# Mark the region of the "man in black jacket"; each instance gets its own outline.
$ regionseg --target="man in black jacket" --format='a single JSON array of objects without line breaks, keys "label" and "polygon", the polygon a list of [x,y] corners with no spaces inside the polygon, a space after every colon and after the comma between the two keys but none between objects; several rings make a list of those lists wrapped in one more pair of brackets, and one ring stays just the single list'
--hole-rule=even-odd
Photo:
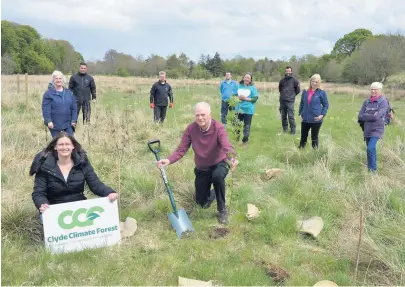
[{"label": "man in black jacket", "polygon": [[[173,94],[171,86],[167,83],[166,78],[166,73],[162,70],[159,74],[159,81],[153,84],[150,93],[150,108],[154,108],[154,120],[157,122],[163,123],[164,120],[166,116],[167,105],[171,108],[174,106],[173,98]],[[171,100],[169,105],[168,97]]]},{"label": "man in black jacket", "polygon": [[[285,70],[285,77],[279,81],[280,105],[279,109],[281,114],[283,132],[287,132],[288,128],[288,122],[290,126],[291,135],[296,133],[296,125],[294,115],[294,108],[295,98],[300,92],[300,83],[296,78],[292,76],[292,68],[288,65]],[[288,121],[286,120],[288,115]]]},{"label": "man in black jacket", "polygon": [[73,93],[76,98],[77,104],[77,111],[79,116],[81,107],[83,111],[83,123],[90,123],[90,118],[91,112],[90,93],[94,102],[96,99],[96,86],[93,77],[87,74],[87,64],[83,62],[80,65],[79,72],[71,76],[69,82],[69,88]]}]

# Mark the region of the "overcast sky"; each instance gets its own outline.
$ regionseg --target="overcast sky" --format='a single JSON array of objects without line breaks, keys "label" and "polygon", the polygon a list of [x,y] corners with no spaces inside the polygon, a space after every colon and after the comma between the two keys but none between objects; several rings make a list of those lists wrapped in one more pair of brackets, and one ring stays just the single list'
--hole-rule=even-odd
[{"label": "overcast sky", "polygon": [[109,48],[135,56],[157,54],[163,56],[183,52],[196,61],[201,53],[213,55],[217,50],[223,58],[231,58],[238,54],[247,57],[261,58],[266,56],[273,59],[289,58],[293,55],[301,56],[307,54],[319,55],[330,52],[337,39],[357,28],[370,29],[374,34],[392,32],[405,29],[405,2],[396,0],[232,0],[104,0],[3,0],[1,4],[2,12],[2,19],[33,26],[43,37],[68,40],[87,60],[101,59]]}]

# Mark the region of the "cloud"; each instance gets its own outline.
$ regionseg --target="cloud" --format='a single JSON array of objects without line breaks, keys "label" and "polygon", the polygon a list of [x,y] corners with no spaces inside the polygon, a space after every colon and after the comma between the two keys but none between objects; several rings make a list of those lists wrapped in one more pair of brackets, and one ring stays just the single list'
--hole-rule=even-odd
[{"label": "cloud", "polygon": [[38,0],[34,1],[24,0],[3,1],[3,13],[6,14],[9,10],[17,14],[24,14],[26,18],[45,20],[51,23],[56,23],[60,25],[81,27],[85,29],[90,28],[106,29],[114,31],[114,30],[127,31],[136,23],[130,15],[126,14],[123,6],[119,6],[113,5],[113,1],[103,1],[99,0],[83,1],[72,0],[64,1],[58,1]]},{"label": "cloud", "polygon": [[[266,55],[272,58],[280,58],[284,56],[311,54],[319,55],[331,51],[337,39],[359,27],[369,29],[374,33],[394,32],[405,27],[405,6],[400,1],[388,0],[303,0],[286,0],[282,1],[270,0],[224,0],[220,1],[208,0],[169,0],[132,1],[128,0],[65,0],[61,1],[39,0],[3,0],[3,19],[7,19],[7,15],[19,15],[30,21],[38,20],[71,28],[77,28],[77,33],[85,35],[91,30],[103,30],[105,50],[112,48],[127,53],[137,48],[143,54],[157,53],[165,56],[173,52],[178,53],[183,51],[194,59],[201,53],[219,53],[230,57],[238,54],[255,57]],[[109,41],[117,33],[121,33],[126,41]]]}]

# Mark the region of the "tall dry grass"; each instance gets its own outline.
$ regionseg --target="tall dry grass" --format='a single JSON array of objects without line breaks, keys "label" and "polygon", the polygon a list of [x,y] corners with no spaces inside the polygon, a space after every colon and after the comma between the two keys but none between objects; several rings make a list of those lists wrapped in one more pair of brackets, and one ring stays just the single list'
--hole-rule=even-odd
[{"label": "tall dry grass", "polygon": [[[244,150],[230,136],[240,156],[240,167],[227,178],[227,201],[231,213],[230,234],[227,238],[216,240],[209,238],[215,219],[215,206],[208,211],[199,209],[193,202],[194,190],[193,160],[191,152],[179,163],[166,169],[175,193],[176,202],[190,212],[190,217],[198,232],[189,241],[176,241],[166,216],[170,209],[162,180],[154,164],[154,158],[146,146],[147,141],[156,138],[162,140],[162,156],[168,155],[177,145],[185,127],[193,118],[191,113],[194,102],[204,99],[213,104],[213,110],[219,110],[216,81],[187,82],[173,81],[176,97],[176,110],[170,110],[164,127],[154,124],[148,104],[148,94],[152,79],[96,77],[99,91],[99,102],[93,106],[91,126],[79,125],[75,136],[87,151],[99,177],[107,184],[120,192],[120,217],[132,216],[137,219],[139,228],[135,237],[114,248],[55,257],[43,251],[41,228],[31,198],[33,179],[28,176],[28,170],[34,156],[50,139],[49,132],[44,128],[40,103],[50,77],[45,76],[30,77],[28,105],[25,98],[23,84],[18,94],[16,83],[8,76],[2,79],[2,252],[3,284],[11,285],[176,285],[177,275],[205,280],[213,279],[224,285],[276,285],[256,262],[276,263],[289,270],[291,277],[285,284],[309,286],[322,279],[330,279],[342,285],[405,285],[405,176],[405,128],[401,122],[390,127],[378,147],[379,174],[374,175],[366,173],[365,148],[356,121],[351,118],[362,104],[358,96],[330,94],[331,108],[321,132],[321,148],[317,151],[297,149],[297,138],[278,134],[280,129],[277,107],[276,83],[263,83],[266,90],[261,92],[248,149]],[[326,226],[317,240],[297,236],[296,220],[314,215],[322,216]],[[255,203],[262,211],[262,216],[256,221],[248,222],[245,217],[247,203]],[[285,174],[279,179],[268,181],[263,176],[265,169],[274,167],[282,168]],[[363,210],[364,231],[361,243],[357,278],[354,273],[357,262],[358,241],[360,234],[360,210]],[[405,102],[394,101],[399,119],[404,116]]]},{"label": "tall dry grass", "polygon": [[[97,75],[93,77],[99,90],[103,91],[112,89],[132,94],[143,94],[149,87],[153,81],[157,81],[157,78],[128,77],[108,76],[103,76]],[[323,83],[322,88],[329,93],[350,95],[363,97],[369,95],[369,86],[363,86],[350,84],[332,83]],[[206,86],[219,86],[221,79],[202,80],[196,79],[168,79],[173,88],[184,89],[191,93],[198,88]],[[45,87],[51,79],[51,75],[29,75],[29,89],[33,90]],[[263,92],[278,93],[278,82],[255,82],[259,91]],[[393,99],[405,98],[405,91],[399,87],[394,86],[383,91],[387,96]],[[17,75],[2,75],[2,82],[9,87],[17,87]],[[20,76],[20,81],[21,91],[24,91],[25,80],[24,76]],[[301,81],[301,89],[308,89],[308,83]],[[67,83],[70,76],[66,74],[65,79]]]}]

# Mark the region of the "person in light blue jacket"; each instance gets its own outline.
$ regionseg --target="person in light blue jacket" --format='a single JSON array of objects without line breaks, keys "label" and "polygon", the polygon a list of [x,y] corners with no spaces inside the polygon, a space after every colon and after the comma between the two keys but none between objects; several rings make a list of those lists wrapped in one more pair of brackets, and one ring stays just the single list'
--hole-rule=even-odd
[{"label": "person in light blue jacket", "polygon": [[[249,139],[250,133],[250,129],[253,116],[255,112],[255,104],[259,97],[257,89],[253,83],[253,77],[251,73],[246,73],[241,81],[239,82],[239,86],[237,92],[238,97],[241,102],[235,107],[235,113],[237,114],[239,121],[243,121],[244,125],[243,130],[242,147],[245,148],[247,147],[247,143]],[[239,141],[240,135],[237,131],[237,137]]]},{"label": "person in light blue jacket", "polygon": [[319,74],[315,74],[310,78],[309,89],[304,89],[301,95],[301,100],[299,110],[299,114],[302,120],[301,125],[301,138],[299,148],[304,148],[306,145],[309,132],[311,129],[311,134],[312,146],[315,150],[319,145],[319,138],[318,140],[319,133],[323,120],[327,113],[329,106],[327,95],[325,91],[321,89],[321,78]]},{"label": "person in light blue jacket", "polygon": [[42,101],[42,111],[44,123],[49,129],[53,138],[60,133],[58,132],[64,131],[73,137],[74,133],[74,128],[76,125],[78,116],[77,113],[77,105],[76,100],[71,91],[63,86],[63,74],[59,71],[54,71],[52,75],[53,86],[49,85],[48,90],[44,93]]},{"label": "person in light blue jacket", "polygon": [[229,100],[232,96],[237,95],[238,84],[236,81],[232,80],[232,77],[230,72],[226,72],[225,77],[225,79],[221,82],[220,87],[220,91],[222,99],[221,110],[221,120],[222,124],[226,125],[227,123],[227,117],[228,111],[232,109],[233,108],[229,106]]}]

